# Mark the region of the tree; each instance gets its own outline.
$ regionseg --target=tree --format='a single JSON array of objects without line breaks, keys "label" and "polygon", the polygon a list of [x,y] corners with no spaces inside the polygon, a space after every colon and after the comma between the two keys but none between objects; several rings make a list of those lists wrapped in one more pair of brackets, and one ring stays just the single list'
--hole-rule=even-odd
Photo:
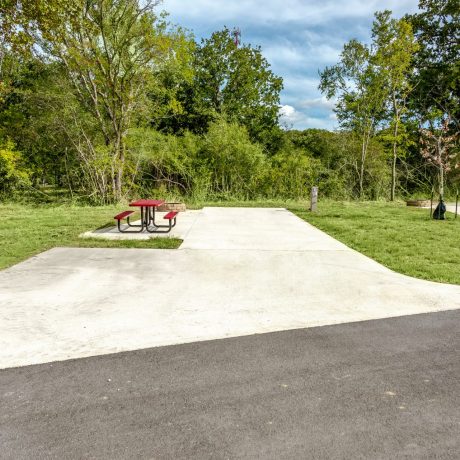
[{"label": "tree", "polygon": [[196,45],[193,35],[188,31],[177,26],[168,32],[169,47],[172,51],[162,65],[155,68],[147,91],[150,104],[150,126],[163,132],[172,133],[179,133],[189,126],[184,122],[189,114],[190,104],[188,98],[184,94],[184,88],[188,88],[192,85],[194,74],[193,62]]},{"label": "tree", "polygon": [[[156,20],[153,9],[157,2],[148,0],[141,8],[137,0],[94,0],[83,7],[78,17],[69,22],[69,27],[64,30],[58,29],[56,35],[52,36],[50,42],[50,51],[62,61],[82,103],[94,116],[102,133],[107,154],[111,194],[116,201],[121,198],[126,162],[125,138],[134,116],[146,102],[145,89],[153,68],[160,56],[166,51],[161,48],[154,26]],[[83,148],[86,155],[81,157],[93,159],[99,156],[95,146],[88,142]],[[109,191],[103,189],[104,184],[99,181],[100,193],[105,194]]]},{"label": "tree", "polygon": [[[102,139],[102,145],[97,145],[84,129],[77,116],[74,121],[81,129],[78,138],[71,137],[72,144],[78,152],[98,196],[104,200],[119,200],[123,192],[123,181],[127,166],[126,135],[134,120],[147,104],[146,89],[154,71],[171,53],[165,25],[153,12],[158,0],[92,0],[70,3],[63,0],[45,2],[17,2],[21,13],[11,13],[22,27],[15,36],[7,21],[5,27],[15,39],[10,41],[14,45],[22,33],[26,33],[38,52],[46,57],[57,59],[62,63],[84,109],[91,113],[98,126]],[[67,11],[63,6],[70,6]]]},{"label": "tree", "polygon": [[[0,99],[0,137],[11,139],[22,154],[23,161],[31,171],[31,178],[36,185],[46,183],[64,185],[63,179],[66,174],[66,166],[73,170],[79,165],[75,163],[75,150],[69,147],[68,133],[73,123],[72,119],[66,114],[76,101],[62,65],[57,62],[45,63],[34,57],[23,57],[17,53],[7,52],[4,61],[3,70],[0,74],[6,89]],[[80,124],[84,125],[84,112],[79,113]]]},{"label": "tree", "polygon": [[373,60],[374,52],[371,48],[355,40],[351,41],[345,45],[341,56],[341,60],[336,66],[326,67],[324,71],[320,73],[321,81],[319,87],[328,99],[337,98],[337,104],[335,110],[341,127],[353,131],[359,136],[361,145],[361,153],[357,168],[360,198],[364,197],[364,180],[368,148],[378,126],[384,118],[384,108],[387,92],[384,82],[384,77],[379,71]]},{"label": "tree", "polygon": [[403,19],[398,20],[391,17],[391,11],[385,11],[375,13],[375,19],[372,30],[373,41],[375,48],[374,62],[382,76],[388,92],[390,112],[390,127],[392,131],[390,138],[392,145],[392,167],[390,200],[395,200],[396,180],[396,167],[398,156],[398,148],[404,136],[404,127],[401,123],[401,118],[407,111],[407,99],[413,89],[410,80],[410,73],[412,69],[412,61],[414,54],[418,49],[418,45],[413,34],[411,25]]},{"label": "tree", "polygon": [[453,150],[456,141],[460,135],[460,129],[452,134],[451,120],[447,117],[437,126],[432,123],[431,129],[425,128],[420,129],[420,136],[421,152],[424,159],[437,168],[439,176],[439,194],[441,199],[443,199],[444,193],[444,185],[446,174],[453,169],[457,169],[460,165],[453,162],[457,154]]},{"label": "tree", "polygon": [[0,138],[0,194],[14,191],[18,187],[29,184],[29,171],[25,168],[21,154],[15,150],[14,144],[10,141],[3,142]]},{"label": "tree", "polygon": [[281,78],[273,74],[267,61],[263,56],[260,48],[246,44],[237,46],[230,30],[226,29],[216,32],[196,46],[193,62],[193,77],[191,81],[184,81],[181,87],[179,99],[184,110],[175,120],[176,130],[186,128],[198,133],[205,133],[210,123],[221,115],[246,127],[252,140],[264,143],[278,124],[280,97],[280,92],[283,86]]},{"label": "tree", "polygon": [[443,118],[450,117],[453,124],[458,128],[460,124],[460,3],[456,0],[419,0],[419,6],[420,12],[406,17],[411,23],[419,45],[415,58],[415,65],[417,72],[414,78],[417,84],[411,100],[414,108],[420,114],[420,118],[426,119],[427,115],[435,111],[443,113]]}]

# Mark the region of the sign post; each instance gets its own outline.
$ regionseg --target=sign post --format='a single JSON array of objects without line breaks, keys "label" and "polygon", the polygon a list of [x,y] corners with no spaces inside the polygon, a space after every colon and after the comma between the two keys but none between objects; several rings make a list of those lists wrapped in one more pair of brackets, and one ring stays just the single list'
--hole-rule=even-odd
[{"label": "sign post", "polygon": [[317,211],[318,192],[318,188],[317,186],[313,186],[311,190],[311,194],[310,211],[313,212]]}]

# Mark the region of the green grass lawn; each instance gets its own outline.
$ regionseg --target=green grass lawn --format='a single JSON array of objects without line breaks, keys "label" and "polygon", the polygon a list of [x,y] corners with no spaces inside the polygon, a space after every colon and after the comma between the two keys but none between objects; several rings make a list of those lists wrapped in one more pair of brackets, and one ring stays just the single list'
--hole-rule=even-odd
[{"label": "green grass lawn", "polygon": [[354,249],[370,257],[397,272],[423,279],[456,284],[460,284],[460,217],[454,219],[454,214],[446,213],[447,221],[437,221],[429,219],[429,210],[407,207],[401,203],[392,203],[369,202],[364,203],[334,202],[323,201],[319,203],[319,212],[313,213],[303,210],[298,206],[294,206],[290,209],[302,218]]},{"label": "green grass lawn", "polygon": [[58,246],[77,247],[106,247],[129,248],[153,248],[170,249],[177,248],[182,241],[175,238],[157,238],[140,241],[127,240],[123,241],[112,241],[97,239],[82,239],[77,236],[86,231],[108,225],[113,226],[115,222],[112,217],[123,209],[119,206],[115,207],[110,206],[102,207],[52,206],[37,205],[33,206],[14,204],[0,204],[0,269],[8,267],[42,251]]},{"label": "green grass lawn", "polygon": [[[447,213],[448,221],[430,221],[429,211],[407,207],[401,203],[364,202],[342,202],[320,201],[318,213],[309,213],[307,203],[275,201],[259,201],[255,202],[224,202],[203,204],[209,206],[254,206],[287,207],[301,217],[351,247],[372,258],[395,271],[423,279],[460,284],[460,217],[454,221],[453,214]],[[0,222],[0,269],[10,266],[33,255],[56,246],[86,247],[177,248],[182,241],[172,238],[160,238],[141,241],[109,241],[97,239],[81,239],[77,236],[85,231],[108,225],[114,225],[113,216],[121,210],[121,206],[92,207],[1,204],[0,209],[2,218]]]}]

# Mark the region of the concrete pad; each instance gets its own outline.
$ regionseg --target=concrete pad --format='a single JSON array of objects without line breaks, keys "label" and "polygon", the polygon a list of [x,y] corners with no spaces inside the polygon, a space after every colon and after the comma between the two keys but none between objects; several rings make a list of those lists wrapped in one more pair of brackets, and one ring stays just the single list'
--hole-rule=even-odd
[{"label": "concrete pad", "polygon": [[204,249],[235,250],[235,249],[280,251],[305,250],[349,250],[348,247],[304,221],[284,208],[231,208],[205,207],[202,211],[199,219],[191,229],[180,248],[185,249]]},{"label": "concrete pad", "polygon": [[[208,209],[197,217],[180,250],[54,248],[0,273],[0,364],[2,368],[158,346],[212,339],[460,308],[460,287],[423,281],[397,274],[340,243],[285,210]],[[244,222],[253,228],[251,232],[241,225],[228,226],[228,222]],[[275,214],[286,218],[277,224],[272,220]],[[226,219],[227,226],[219,222]]]},{"label": "concrete pad", "polygon": [[[97,238],[113,240],[147,240],[151,238],[175,238],[184,239],[187,234],[190,230],[194,223],[201,213],[199,210],[189,210],[184,212],[180,212],[177,217],[177,225],[168,233],[149,233],[145,231],[138,233],[119,233],[117,226],[103,228],[82,233],[79,237],[86,238]],[[156,212],[156,222],[165,223],[163,217],[167,212]],[[127,224],[121,224],[122,229],[127,229],[129,228]],[[132,222],[135,224],[140,224],[140,220]]]}]

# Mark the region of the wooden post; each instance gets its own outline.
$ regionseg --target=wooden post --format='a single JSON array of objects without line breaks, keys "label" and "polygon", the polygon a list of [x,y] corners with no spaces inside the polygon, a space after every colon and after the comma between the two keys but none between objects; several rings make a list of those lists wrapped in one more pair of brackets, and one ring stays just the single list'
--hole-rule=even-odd
[{"label": "wooden post", "polygon": [[313,212],[317,211],[318,192],[318,188],[317,186],[313,186],[311,190],[311,196],[310,211]]},{"label": "wooden post", "polygon": [[455,214],[455,218],[457,218],[458,210],[458,203],[459,193],[457,188],[456,195],[456,199]]},{"label": "wooden post", "polygon": [[432,188],[430,203],[430,219],[432,218],[433,210],[433,204],[434,192],[434,188]]}]

